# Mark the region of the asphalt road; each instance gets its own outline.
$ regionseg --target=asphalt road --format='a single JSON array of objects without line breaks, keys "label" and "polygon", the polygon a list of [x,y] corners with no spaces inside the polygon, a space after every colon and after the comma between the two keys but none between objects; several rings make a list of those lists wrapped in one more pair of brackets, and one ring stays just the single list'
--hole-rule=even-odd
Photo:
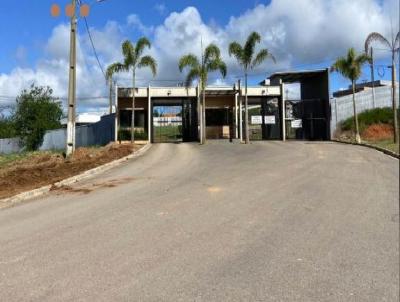
[{"label": "asphalt road", "polygon": [[318,301],[398,301],[399,287],[399,181],[398,160],[368,148],[331,143],[265,142],[248,145],[214,143],[204,146],[193,144],[169,144],[155,145],[143,156],[72,188],[54,192],[47,196],[0,212],[0,301],[303,301],[307,302]]}]

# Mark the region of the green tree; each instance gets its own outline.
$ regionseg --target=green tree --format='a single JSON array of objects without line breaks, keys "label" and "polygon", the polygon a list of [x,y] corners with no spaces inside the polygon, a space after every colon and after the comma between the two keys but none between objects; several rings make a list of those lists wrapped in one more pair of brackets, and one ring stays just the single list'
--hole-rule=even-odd
[{"label": "green tree", "polygon": [[390,41],[380,34],[380,33],[374,32],[369,34],[365,42],[365,52],[368,53],[370,47],[373,42],[379,42],[385,46],[391,52],[392,56],[392,67],[391,65],[392,73],[392,106],[393,116],[394,138],[394,144],[398,143],[399,139],[399,129],[397,116],[396,91],[396,70],[395,57],[396,53],[399,53],[400,49],[400,32],[397,33],[396,37],[392,34]]},{"label": "green tree", "polygon": [[181,73],[186,67],[190,68],[186,77],[186,87],[189,87],[195,79],[199,80],[202,95],[201,122],[201,135],[200,140],[201,144],[204,144],[206,140],[206,135],[205,131],[206,127],[205,120],[205,92],[207,84],[208,79],[208,75],[210,72],[219,71],[224,78],[227,73],[227,68],[221,57],[220,49],[214,44],[209,44],[204,51],[201,56],[200,60],[193,54],[188,54],[182,57],[179,62],[179,69]]},{"label": "green tree", "polygon": [[270,53],[268,49],[261,49],[255,56],[255,49],[256,43],[261,43],[261,38],[260,34],[256,32],[252,32],[248,37],[247,40],[243,46],[236,42],[230,43],[229,48],[229,55],[235,57],[240,65],[243,69],[245,77],[245,141],[247,145],[249,143],[248,106],[248,95],[247,91],[248,85],[248,72],[263,63],[266,59],[270,58],[276,63],[275,57]]},{"label": "green tree", "polygon": [[331,72],[338,72],[346,78],[350,80],[352,84],[353,100],[353,107],[354,121],[356,133],[356,140],[359,144],[361,141],[359,130],[359,126],[355,98],[355,86],[357,81],[361,75],[362,66],[371,59],[369,57],[367,54],[357,54],[354,48],[350,48],[347,53],[347,56],[339,57],[336,61],[331,67]]},{"label": "green tree", "polygon": [[29,90],[24,89],[17,98],[17,106],[13,118],[16,129],[16,133],[21,139],[28,150],[36,150],[42,143],[44,135],[47,130],[55,129],[61,126],[60,121],[62,114],[62,108],[60,103],[55,101],[52,96],[53,90],[49,87],[39,87],[32,85]]},{"label": "green tree", "polygon": [[147,55],[143,57],[143,53],[146,47],[150,48],[152,43],[146,38],[142,36],[137,42],[134,46],[131,41],[127,40],[123,42],[122,47],[122,53],[124,57],[123,62],[119,62],[112,64],[108,67],[106,72],[107,78],[111,78],[113,74],[123,72],[132,72],[132,85],[133,83],[132,91],[133,89],[132,98],[132,108],[131,131],[131,142],[134,143],[134,128],[135,122],[134,111],[135,105],[136,83],[136,71],[141,68],[146,67],[150,68],[154,77],[157,72],[157,65],[156,60],[152,57]]},{"label": "green tree", "polygon": [[3,138],[12,138],[17,136],[15,126],[15,124],[12,118],[13,117],[8,117],[0,116],[0,139]]}]

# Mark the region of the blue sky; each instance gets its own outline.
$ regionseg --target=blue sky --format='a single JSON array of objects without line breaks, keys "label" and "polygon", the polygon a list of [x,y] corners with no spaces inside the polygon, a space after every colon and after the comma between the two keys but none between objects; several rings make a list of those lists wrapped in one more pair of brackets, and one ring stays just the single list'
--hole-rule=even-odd
[{"label": "blue sky", "polygon": [[[61,0],[42,0],[38,1],[26,0],[19,0],[20,5],[16,5],[14,1],[1,1],[0,8],[0,36],[5,43],[0,43],[0,72],[8,72],[18,64],[15,55],[17,48],[22,46],[28,49],[26,61],[26,65],[31,66],[43,54],[43,47],[51,33],[53,27],[62,22],[69,22],[66,16],[55,18],[50,17],[50,8],[53,3],[58,3],[62,8],[71,1]],[[168,0],[164,1],[152,0],[141,1],[135,0],[107,0],[107,1],[93,5],[91,13],[88,19],[92,27],[102,27],[109,20],[114,20],[123,23],[128,15],[133,13],[138,14],[144,24],[149,26],[162,23],[169,12],[180,11],[189,6],[194,6],[198,9],[206,23],[213,22],[220,24],[226,24],[232,15],[238,15],[242,12],[254,6],[259,1],[245,0],[235,0],[233,5],[232,1],[224,0],[213,1],[205,0]],[[89,4],[94,1],[84,1]],[[85,29],[80,27],[81,31]]]},{"label": "blue sky", "polygon": [[[145,34],[153,41],[153,48],[148,52],[157,58],[160,66],[156,79],[151,79],[150,73],[143,71],[139,76],[141,85],[159,85],[174,84],[185,77],[177,71],[176,63],[180,56],[189,52],[199,53],[201,36],[205,43],[217,43],[221,48],[228,65],[229,77],[223,80],[216,74],[211,76],[211,84],[231,84],[242,76],[233,59],[229,58],[226,49],[231,40],[243,41],[251,31],[256,30],[263,36],[262,47],[268,47],[278,60],[276,66],[269,61],[253,72],[250,82],[255,84],[271,72],[292,69],[307,69],[329,67],[334,58],[345,53],[350,46],[362,51],[365,36],[373,30],[390,35],[390,17],[396,27],[399,17],[398,0],[275,0],[271,1],[245,0],[169,0],[165,1],[155,0],[138,1],[132,0],[107,0],[102,3],[93,5],[88,21],[101,62],[105,66],[120,59],[120,43],[127,38],[134,41]],[[0,1],[0,95],[14,96],[23,88],[34,82],[41,85],[51,85],[59,96],[66,96],[68,63],[68,18],[63,14],[57,18],[50,17],[50,7],[54,2],[64,7],[71,1],[61,0],[20,0],[18,5],[11,1]],[[79,20],[78,85],[78,95],[98,97],[106,95],[106,88],[93,54],[83,22]],[[377,49],[375,79],[390,79],[390,71],[385,67],[390,63],[388,51]],[[346,87],[349,82],[335,74],[331,75],[331,89],[335,90]],[[365,67],[360,81],[370,79],[369,67]],[[106,100],[87,104],[87,108],[106,105]],[[125,86],[128,75],[123,75],[118,80]],[[3,104],[11,100],[0,100]]]}]

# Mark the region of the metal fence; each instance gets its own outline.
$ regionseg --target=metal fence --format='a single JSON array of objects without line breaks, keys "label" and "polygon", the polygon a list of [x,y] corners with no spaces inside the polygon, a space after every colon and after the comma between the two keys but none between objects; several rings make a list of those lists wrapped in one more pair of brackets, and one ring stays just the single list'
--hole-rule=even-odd
[{"label": "metal fence", "polygon": [[[392,106],[392,92],[390,86],[384,86],[375,88],[375,102],[372,94],[372,89],[356,93],[355,98],[356,103],[357,113],[360,113],[368,109],[390,107]],[[348,96],[339,97],[331,99],[331,133],[332,137],[337,128],[339,123],[353,116],[353,110],[352,95],[346,95]],[[397,86],[396,93],[397,101],[399,96],[398,94],[399,90]]]},{"label": "metal fence", "polygon": [[[115,113],[110,115],[102,116],[100,121],[96,123],[88,125],[80,126],[76,126],[76,147],[82,147],[100,145],[105,145],[110,142],[115,140]],[[66,145],[66,128],[62,129],[59,129],[46,132],[40,150],[56,150],[65,149]]]},{"label": "metal fence", "polygon": [[8,138],[4,139],[0,139],[0,154],[7,154],[20,152],[22,149],[21,145],[20,144],[20,139],[18,138]]},{"label": "metal fence", "polygon": [[[100,145],[104,145],[115,140],[115,114],[103,116],[99,122],[93,124],[76,127],[76,147],[80,147]],[[38,150],[60,150],[65,149],[66,143],[66,128],[51,130],[45,133],[42,144]],[[20,139],[16,138],[11,138],[7,139],[0,139],[0,154],[7,154],[19,152],[23,150],[23,147],[20,143]]]}]

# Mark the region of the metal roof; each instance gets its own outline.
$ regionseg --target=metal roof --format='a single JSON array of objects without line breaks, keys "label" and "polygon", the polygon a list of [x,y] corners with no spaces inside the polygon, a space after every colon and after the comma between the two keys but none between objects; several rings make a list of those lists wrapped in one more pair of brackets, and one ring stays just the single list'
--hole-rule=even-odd
[{"label": "metal roof", "polygon": [[[277,72],[272,74],[268,79],[272,80],[277,78],[282,79],[283,82],[290,83],[297,82],[305,78],[312,77],[318,74],[327,73],[329,72],[329,69],[325,68],[326,69],[305,70],[295,71]],[[261,85],[265,83],[265,81],[264,81],[260,83]]]}]

